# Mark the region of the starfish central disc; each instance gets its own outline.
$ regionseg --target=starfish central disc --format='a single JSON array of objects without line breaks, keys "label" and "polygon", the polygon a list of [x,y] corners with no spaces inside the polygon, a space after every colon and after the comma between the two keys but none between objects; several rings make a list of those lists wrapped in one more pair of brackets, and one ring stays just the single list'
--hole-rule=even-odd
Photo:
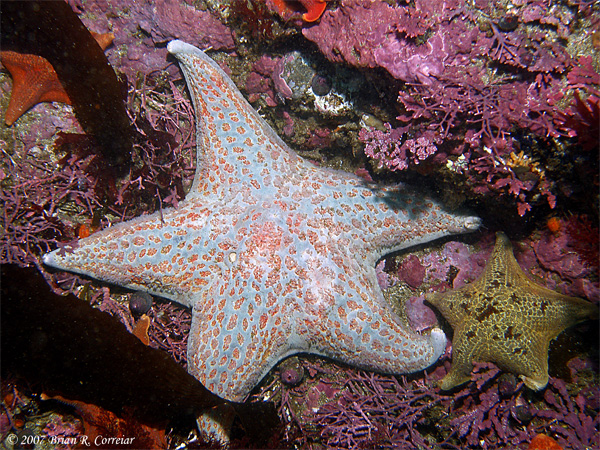
[{"label": "starfish central disc", "polygon": [[283,142],[249,104],[217,64],[196,47],[174,40],[167,49],[179,59],[194,103],[197,120],[198,169],[190,193],[177,207],[122,223],[82,239],[72,248],[52,252],[44,257],[45,264],[161,296],[193,308],[193,317],[188,346],[188,370],[213,392],[229,400],[242,401],[274,365],[291,354],[304,352],[322,355],[362,368],[391,373],[415,372],[433,364],[445,349],[446,339],[440,330],[421,335],[408,328],[386,303],[378,285],[374,268],[378,259],[385,254],[451,234],[472,231],[478,227],[478,218],[449,214],[420,193],[403,186],[383,187],[372,186],[353,174],[319,168],[299,157]]}]

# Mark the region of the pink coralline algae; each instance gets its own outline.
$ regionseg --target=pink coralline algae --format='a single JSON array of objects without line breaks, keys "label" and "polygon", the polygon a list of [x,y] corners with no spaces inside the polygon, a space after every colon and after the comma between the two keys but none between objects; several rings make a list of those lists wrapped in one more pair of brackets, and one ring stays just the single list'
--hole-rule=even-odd
[{"label": "pink coralline algae", "polygon": [[[150,347],[163,350],[168,353],[171,357],[183,367],[187,368],[187,343],[191,322],[191,315],[189,310],[174,304],[157,301],[153,303],[150,296],[150,305],[145,312],[150,320],[150,325],[148,330],[149,342]],[[120,302],[114,299],[108,287],[103,287],[93,294],[91,298],[91,304],[95,306],[100,310],[109,314],[121,322],[129,332],[133,332],[135,323],[139,316],[132,307],[131,302],[136,296],[146,294],[139,291],[133,294],[130,300],[129,308],[124,302]]]},{"label": "pink coralline algae", "polygon": [[[328,448],[473,449],[525,448],[537,433],[552,434],[565,449],[586,448],[597,448],[600,437],[597,402],[593,398],[598,395],[598,387],[574,388],[572,393],[561,379],[551,378],[548,388],[542,393],[533,393],[511,374],[503,373],[490,363],[476,363],[471,383],[454,393],[445,394],[432,386],[446,373],[443,366],[410,379],[352,370],[303,361],[306,375],[303,382],[293,387],[281,383],[278,388],[279,410],[286,424],[286,439],[298,447],[307,448],[308,443],[317,441]],[[589,370],[589,364],[578,359],[578,365],[571,364],[574,380]]]},{"label": "pink coralline algae", "polygon": [[176,74],[177,70],[168,59],[165,43],[173,39],[183,39],[200,47],[231,51],[235,47],[232,31],[210,12],[197,9],[188,2],[181,0],[174,1],[164,0],[145,0],[133,2],[107,2],[100,0],[82,2],[70,0],[71,5],[89,29],[98,32],[112,32],[115,36],[112,48],[107,54],[110,63],[130,78],[135,79],[138,72],[147,74],[156,71],[166,70],[172,74]]},{"label": "pink coralline algae", "polygon": [[383,290],[385,290],[394,285],[399,281],[395,276],[391,275],[384,270],[386,263],[384,258],[375,266],[376,275],[379,287]]},{"label": "pink coralline algae", "polygon": [[323,148],[328,147],[331,143],[331,130],[327,128],[320,128],[314,130],[312,134],[306,143],[307,148]]},{"label": "pink coralline algae", "polygon": [[580,260],[585,266],[598,269],[599,254],[600,248],[600,239],[598,225],[596,221],[595,225],[593,221],[588,215],[573,215],[566,221],[565,232],[569,235],[570,241],[570,245],[577,253]]},{"label": "pink coralline algae", "polygon": [[[584,6],[549,13],[548,2],[519,2],[511,12],[500,15],[498,4],[483,2],[470,7],[461,2],[436,2],[425,0],[394,6],[387,3],[362,0],[345,0],[335,9],[326,11],[319,24],[302,30],[305,37],[314,42],[328,59],[361,67],[386,69],[392,77],[405,82],[398,95],[399,125],[386,123],[386,130],[365,129],[360,132],[360,140],[367,144],[364,152],[389,170],[404,170],[412,168],[426,159],[443,170],[443,165],[461,176],[476,195],[500,194],[516,204],[518,214],[523,216],[535,205],[546,203],[551,209],[556,206],[555,180],[543,171],[534,167],[529,147],[520,143],[525,133],[541,141],[577,135],[585,146],[598,141],[585,137],[586,124],[596,136],[598,111],[598,80],[588,56],[573,60],[562,41],[568,40],[577,26],[577,19],[585,19],[590,13]],[[513,165],[510,157],[521,153],[530,160],[520,167]],[[575,99],[569,109],[556,108],[569,95]]]},{"label": "pink coralline algae", "polygon": [[421,263],[419,259],[416,255],[409,255],[400,265],[397,272],[399,278],[414,289],[418,288],[422,284],[426,274],[426,268]]},{"label": "pink coralline algae", "polygon": [[279,60],[278,58],[272,58],[263,54],[252,66],[252,70],[247,76],[245,84],[245,90],[248,95],[248,100],[253,103],[263,98],[268,106],[277,106],[276,95],[273,84],[273,74]]},{"label": "pink coralline algae", "polygon": [[[600,302],[600,290],[597,278],[598,269],[597,265],[590,265],[581,253],[582,249],[577,237],[572,234],[569,225],[570,221],[578,222],[572,219],[561,221],[561,230],[555,234],[548,230],[532,238],[523,241],[517,248],[515,255],[519,264],[525,271],[542,280],[545,286],[571,296],[584,297],[593,302]],[[413,254],[406,259],[419,262],[414,265],[425,268],[424,286],[430,286],[434,290],[439,290],[444,284],[454,288],[460,288],[476,279],[482,272],[493,246],[493,234],[482,237],[478,245],[480,249],[476,250],[462,242],[452,241],[446,243],[440,249],[426,254],[418,258]],[[383,272],[383,266],[379,267],[378,277],[387,288],[400,280],[408,283],[412,274],[403,270],[401,265],[397,276]],[[588,248],[597,245],[592,239],[586,241]],[[591,227],[590,231],[597,234],[597,229]],[[586,235],[587,240],[592,236]],[[419,273],[418,280],[422,279]],[[394,280],[393,284],[388,280]],[[580,228],[584,226],[584,221]]]},{"label": "pink coralline algae", "polygon": [[[511,447],[516,448],[531,441],[535,434],[542,432],[553,435],[564,449],[597,448],[600,442],[598,411],[586,407],[586,394],[590,394],[584,389],[575,394],[571,394],[562,380],[551,377],[547,388],[543,394],[533,395],[523,389],[522,381],[506,390],[506,374],[499,375],[499,370],[492,365],[478,363],[472,376],[475,386],[463,388],[453,396],[451,407],[449,404],[450,424],[456,437],[464,443],[462,448],[480,448],[487,449]],[[594,386],[593,395],[598,395],[598,387]]]},{"label": "pink coralline algae", "polygon": [[435,407],[442,397],[423,383],[409,383],[391,376],[357,371],[351,369],[312,363],[305,361],[305,380],[300,385],[293,387],[281,386],[280,414],[285,418],[288,442],[293,443],[302,448],[308,448],[307,444],[316,440],[328,448],[398,448],[413,449],[420,445],[424,448],[429,448],[427,442],[416,428],[429,422],[424,413]]},{"label": "pink coralline algae", "polygon": [[548,281],[550,289],[558,289],[568,295],[585,297],[595,302],[600,301],[600,291],[597,280],[598,270],[597,265],[589,267],[577,252],[577,244],[569,233],[562,231],[557,234],[546,232],[536,241],[531,245],[541,268],[545,271],[554,274],[554,278]]},{"label": "pink coralline algae", "polygon": [[585,388],[575,395],[570,393],[564,381],[550,377],[549,388],[544,391],[544,398],[547,408],[536,410],[535,415],[542,419],[546,419],[546,428],[555,435],[558,442],[565,448],[600,448],[600,436],[598,410],[589,406],[594,406],[594,398],[598,398],[600,390],[597,385]]},{"label": "pink coralline algae", "polygon": [[594,69],[591,56],[583,56],[578,59],[578,64],[567,75],[567,85],[569,89],[575,90],[573,101],[564,113],[559,114],[558,120],[561,128],[567,131],[570,137],[576,136],[583,149],[588,150],[596,149],[600,138],[600,74]]},{"label": "pink coralline algae", "polygon": [[233,49],[234,43],[231,31],[209,12],[199,10],[183,2],[175,2],[167,0],[151,0],[140,8],[143,15],[139,24],[140,28],[150,34],[155,44],[163,44],[175,39],[183,39],[188,40],[204,47],[210,47],[214,49]]},{"label": "pink coralline algae", "polygon": [[[344,62],[361,67],[385,67],[394,77],[410,82],[428,83],[433,75],[439,75],[443,69],[443,60],[446,54],[443,34],[439,33],[430,38],[425,45],[418,46],[413,44],[414,38],[424,34],[427,28],[426,14],[416,10],[420,7],[400,8],[393,7],[384,2],[375,2],[367,0],[347,0],[342,2],[339,8],[325,12],[318,25],[303,29],[304,36],[317,44],[322,52],[332,61]],[[417,22],[424,27],[419,28]]]},{"label": "pink coralline algae", "polygon": [[[98,213],[105,208],[117,217],[125,218],[162,205],[175,205],[183,197],[184,185],[193,175],[193,168],[187,164],[194,145],[194,125],[191,121],[192,113],[191,104],[172,83],[170,93],[156,92],[149,77],[144,85],[131,89],[129,96],[130,104],[141,103],[141,111],[129,111],[135,133],[134,156],[137,162],[127,177],[117,182],[110,173],[106,173],[86,135],[75,134],[68,118],[60,120],[44,114],[39,123],[35,122],[24,135],[23,144],[16,141],[11,158],[5,158],[0,166],[0,203],[3,213],[0,217],[0,224],[4,232],[0,237],[0,262],[17,264],[22,266],[37,264],[37,256],[59,243],[74,240],[81,226],[93,225],[95,229],[108,225],[108,221]],[[54,139],[54,150],[41,150],[40,139]],[[66,208],[70,220],[62,218]],[[150,102],[154,108],[144,108]]]},{"label": "pink coralline algae", "polygon": [[148,332],[151,347],[161,349],[167,352],[171,357],[185,368],[187,368],[187,343],[191,325],[191,313],[186,309],[170,303],[156,303],[149,313],[151,320],[151,324]]},{"label": "pink coralline algae", "polygon": [[257,101],[260,97],[264,97],[268,106],[276,106],[277,104],[273,94],[273,91],[270,80],[256,72],[251,72],[246,79],[245,90],[248,94],[249,101],[253,102]]},{"label": "pink coralline algae", "polygon": [[[499,25],[491,21],[487,22],[488,33],[481,33],[475,25],[478,15],[487,16],[493,14],[492,5],[478,6],[481,10],[469,10],[460,2],[435,2],[428,0],[419,0],[410,5],[391,6],[384,2],[375,2],[367,0],[344,0],[336,10],[326,11],[318,25],[303,30],[304,36],[318,45],[320,50],[332,61],[348,63],[360,67],[383,67],[394,77],[409,83],[432,85],[442,76],[448,67],[461,66],[484,57],[500,63],[510,65],[533,72],[563,72],[569,63],[569,56],[563,48],[545,37],[542,33],[533,31],[526,35],[519,30],[508,32],[499,30]],[[530,40],[531,45],[523,45],[526,39]]]},{"label": "pink coralline algae", "polygon": [[0,193],[0,202],[2,209],[0,221],[3,231],[0,237],[0,262],[25,266],[37,263],[37,255],[56,245],[61,240],[72,240],[75,236],[74,226],[60,221],[55,216],[60,208],[69,201],[78,208],[81,216],[92,215],[94,209],[101,205],[94,193],[95,179],[85,173],[85,167],[90,160],[75,157],[63,159],[59,164],[62,168],[49,173],[45,165],[50,154],[39,154],[38,161],[25,159],[26,152],[20,151],[6,159],[2,169],[2,189]]},{"label": "pink coralline algae", "polygon": [[411,138],[402,140],[402,137],[409,127],[404,127],[393,129],[387,122],[385,125],[386,131],[376,130],[377,129],[368,130],[364,128],[359,131],[359,139],[366,144],[364,151],[366,155],[379,161],[379,167],[385,167],[391,170],[403,170],[409,168],[409,163],[416,165],[425,160],[436,152],[437,148],[431,140],[433,137],[433,133],[429,133],[429,137],[424,135],[415,139]]},{"label": "pink coralline algae", "polygon": [[277,61],[272,74],[272,78],[276,89],[279,95],[284,99],[300,99],[307,94],[311,86],[311,83],[315,75],[315,71],[303,55],[296,50],[285,55]]},{"label": "pink coralline algae", "polygon": [[[456,289],[461,287],[473,281],[482,273],[493,246],[493,241],[488,236],[481,241],[481,245],[485,249],[475,253],[469,246],[461,242],[452,241],[445,244],[440,251],[430,253],[421,257],[421,264],[427,268],[426,276],[424,281],[433,285],[438,285],[442,282],[452,281],[452,287]],[[451,280],[447,279],[451,273]]]},{"label": "pink coralline algae", "polygon": [[61,450],[74,448],[76,443],[80,442],[83,438],[82,436],[83,427],[81,423],[77,422],[65,421],[60,415],[53,415],[42,431],[45,436],[51,441],[56,442],[55,448]]},{"label": "pink coralline algae", "polygon": [[435,314],[431,308],[424,303],[425,297],[422,295],[416,297],[414,296],[407,299],[404,305],[407,318],[412,328],[413,328],[417,331],[421,332],[425,330],[430,329],[437,325],[438,322]]},{"label": "pink coralline algae", "polygon": [[438,33],[431,37],[424,46],[415,48],[410,45],[410,41],[404,38],[399,39],[393,34],[388,34],[381,47],[374,50],[374,54],[375,60],[379,66],[386,68],[394,78],[400,79],[409,82],[419,82],[426,85],[432,83],[432,78],[441,75],[444,68],[443,59],[447,56],[447,52],[445,48],[445,42],[443,34]]},{"label": "pink coralline algae", "polygon": [[273,71],[272,76],[273,81],[276,89],[279,95],[284,99],[292,99],[293,95],[293,91],[287,83],[282,76],[283,73],[286,68],[286,62],[288,62],[291,54],[290,54],[285,57],[279,59],[276,64]]},{"label": "pink coralline algae", "polygon": [[[412,92],[399,92],[399,100],[408,114],[401,115],[397,119],[411,125],[394,128],[386,124],[387,132],[375,130],[361,130],[360,139],[367,144],[364,153],[380,161],[380,165],[393,170],[402,170],[434,154],[438,163],[446,163],[450,157],[461,155],[466,160],[462,165],[449,165],[455,172],[464,174],[476,193],[483,194],[491,192],[509,195],[517,199],[520,216],[530,209],[529,201],[536,194],[542,194],[552,209],[555,205],[555,198],[544,172],[528,157],[518,155],[511,131],[516,124],[544,136],[560,136],[559,123],[549,119],[552,107],[547,97],[549,91],[544,76],[539,75],[532,83],[514,82],[508,85],[490,85],[483,81],[483,73],[477,68],[467,69],[473,79],[467,84],[458,80],[463,76],[462,69],[448,68],[443,82],[438,80],[433,86],[424,85],[412,86]],[[403,140],[403,136],[409,128],[413,137]],[[444,151],[440,152],[437,147],[443,147]]]}]

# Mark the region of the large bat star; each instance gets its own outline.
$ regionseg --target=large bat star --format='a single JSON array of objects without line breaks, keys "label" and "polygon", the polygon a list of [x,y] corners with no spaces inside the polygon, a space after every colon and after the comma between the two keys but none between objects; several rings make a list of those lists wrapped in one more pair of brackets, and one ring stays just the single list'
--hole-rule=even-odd
[{"label": "large bat star", "polygon": [[275,133],[242,96],[230,78],[203,51],[181,41],[171,41],[167,49],[180,61],[195,108],[197,119],[197,171],[191,190],[178,206],[112,226],[78,242],[71,248],[58,250],[43,256],[47,265],[171,299],[192,308],[193,317],[188,346],[188,371],[211,391],[228,400],[241,402],[273,367],[290,355],[302,352],[321,355],[364,369],[396,374],[419,371],[433,364],[445,350],[446,337],[439,329],[420,335],[399,319],[386,302],[376,280],[375,264],[382,255],[452,234],[477,230],[479,218],[449,214],[433,201],[406,187],[377,187],[352,174],[318,167],[296,155]]}]

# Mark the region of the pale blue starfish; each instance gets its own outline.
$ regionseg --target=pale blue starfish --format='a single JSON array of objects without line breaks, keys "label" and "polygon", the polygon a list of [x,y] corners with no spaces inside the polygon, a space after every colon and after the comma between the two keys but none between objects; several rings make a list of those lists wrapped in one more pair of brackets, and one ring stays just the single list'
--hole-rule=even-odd
[{"label": "pale blue starfish", "polygon": [[446,339],[441,329],[421,336],[405,325],[386,303],[376,280],[375,264],[384,254],[453,234],[476,230],[480,220],[475,217],[456,216],[442,210],[436,203],[405,187],[379,188],[352,174],[320,168],[296,155],[257,114],[218,65],[197,48],[180,41],[172,41],[167,49],[180,60],[195,107],[197,118],[197,172],[190,193],[177,207],[119,224],[80,240],[73,248],[45,254],[44,264],[165,297],[192,308],[193,318],[188,345],[188,368],[213,393],[233,401],[242,401],[269,371],[286,356],[301,352],[323,355],[361,368],[390,373],[405,373],[421,370],[435,362],[445,349]]}]

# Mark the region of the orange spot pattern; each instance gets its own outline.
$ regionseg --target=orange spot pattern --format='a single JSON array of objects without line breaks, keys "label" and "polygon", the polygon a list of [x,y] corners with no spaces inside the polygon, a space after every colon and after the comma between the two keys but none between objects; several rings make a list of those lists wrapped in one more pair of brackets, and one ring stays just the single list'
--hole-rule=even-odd
[{"label": "orange spot pattern", "polygon": [[179,59],[196,106],[198,138],[198,173],[189,195],[178,206],[110,227],[79,241],[77,245],[44,256],[47,265],[94,276],[129,288],[149,291],[193,308],[193,318],[188,345],[188,368],[207,388],[225,399],[240,402],[285,355],[304,351],[324,355],[362,368],[391,373],[405,373],[422,369],[433,363],[445,348],[444,334],[420,335],[406,327],[386,304],[376,279],[374,264],[384,254],[454,233],[466,232],[477,228],[477,219],[449,214],[418,193],[399,186],[391,188],[372,188],[353,174],[318,168],[299,157],[279,140],[247,102],[217,64],[196,48],[175,40],[168,48]]}]

